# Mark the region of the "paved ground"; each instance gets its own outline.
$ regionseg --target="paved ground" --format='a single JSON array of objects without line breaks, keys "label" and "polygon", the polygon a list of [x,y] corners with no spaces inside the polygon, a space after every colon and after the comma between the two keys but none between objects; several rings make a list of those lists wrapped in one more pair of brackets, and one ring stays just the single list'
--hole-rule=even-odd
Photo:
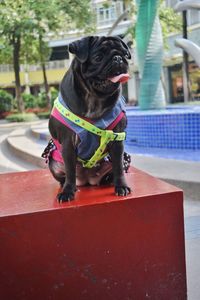
[{"label": "paved ground", "polygon": [[[200,261],[199,257],[200,249],[200,162],[180,161],[182,160],[167,159],[152,157],[137,154],[132,156],[132,161],[134,166],[153,175],[164,179],[184,189],[185,191],[184,211],[185,217],[185,229],[186,251],[187,276],[188,286],[188,300],[200,300],[200,287],[199,283],[200,273]],[[30,170],[39,168],[32,164],[24,161],[11,153],[6,141],[7,136],[16,128],[27,128],[32,124],[8,124],[4,122],[0,122],[0,173],[18,171]],[[28,147],[26,138],[24,148]]]},{"label": "paved ground", "polygon": [[200,300],[200,287],[199,283],[200,273],[200,261],[199,257],[200,249],[200,201],[195,201],[188,199],[184,203],[184,212],[185,218],[184,216],[185,226],[185,234],[186,256],[187,279],[188,289],[188,300]]}]

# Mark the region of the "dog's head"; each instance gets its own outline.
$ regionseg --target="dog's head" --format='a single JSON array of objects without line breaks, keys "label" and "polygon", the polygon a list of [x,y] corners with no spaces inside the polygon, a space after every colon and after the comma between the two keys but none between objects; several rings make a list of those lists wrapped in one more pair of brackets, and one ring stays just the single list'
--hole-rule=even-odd
[{"label": "dog's head", "polygon": [[82,78],[95,90],[101,92],[108,92],[113,90],[117,88],[121,82],[125,82],[129,79],[128,70],[128,62],[127,60],[131,58],[131,55],[128,47],[120,38],[116,37],[107,37],[89,36],[71,43],[69,46],[69,51],[75,55],[75,59],[81,73]]}]

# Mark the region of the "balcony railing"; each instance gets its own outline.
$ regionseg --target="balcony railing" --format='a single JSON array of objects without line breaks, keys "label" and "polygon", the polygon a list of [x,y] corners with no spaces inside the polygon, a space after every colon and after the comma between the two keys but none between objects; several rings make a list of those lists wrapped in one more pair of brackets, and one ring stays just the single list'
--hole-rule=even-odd
[{"label": "balcony railing", "polygon": [[[60,69],[67,68],[69,67],[70,61],[68,60],[59,60],[55,61],[52,61],[46,62],[45,67],[46,65],[46,70],[56,69]],[[28,72],[40,71],[42,69],[40,65],[38,64],[36,65],[20,65],[20,71],[23,72],[27,71]],[[11,72],[15,71],[14,70],[12,65],[0,65],[0,73]]]}]

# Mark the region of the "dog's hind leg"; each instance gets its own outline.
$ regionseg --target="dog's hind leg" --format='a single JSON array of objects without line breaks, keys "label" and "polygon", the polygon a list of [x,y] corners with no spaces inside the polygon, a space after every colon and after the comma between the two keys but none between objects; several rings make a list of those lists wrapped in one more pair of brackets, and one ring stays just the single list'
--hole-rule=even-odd
[{"label": "dog's hind leg", "polygon": [[60,183],[61,187],[64,185],[65,179],[65,171],[64,164],[56,161],[52,158],[50,158],[49,161],[49,168],[54,178]]}]

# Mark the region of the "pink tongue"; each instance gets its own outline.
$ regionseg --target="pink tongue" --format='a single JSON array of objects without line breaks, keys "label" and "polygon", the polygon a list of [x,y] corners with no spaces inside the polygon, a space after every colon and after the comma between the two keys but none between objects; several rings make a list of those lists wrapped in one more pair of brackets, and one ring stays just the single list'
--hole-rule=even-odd
[{"label": "pink tongue", "polygon": [[121,74],[117,76],[111,78],[107,78],[114,83],[119,82],[124,83],[128,81],[130,77],[131,76],[127,73],[122,73],[124,74]]}]

